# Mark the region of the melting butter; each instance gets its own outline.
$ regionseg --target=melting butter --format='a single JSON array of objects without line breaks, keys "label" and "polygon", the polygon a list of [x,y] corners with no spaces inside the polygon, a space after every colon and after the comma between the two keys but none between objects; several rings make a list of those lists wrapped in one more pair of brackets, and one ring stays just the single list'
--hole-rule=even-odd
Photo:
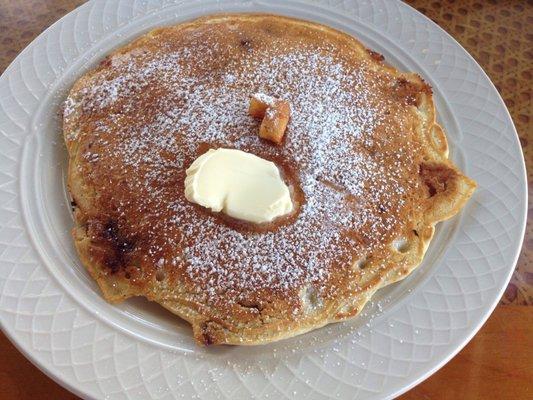
[{"label": "melting butter", "polygon": [[188,201],[194,202],[215,212],[223,212],[231,217],[255,223],[269,222],[278,217],[289,213],[294,209],[289,189],[283,180],[277,167],[274,163],[249,153],[233,149],[221,149],[211,149],[197,158],[186,171],[185,188],[185,195]]}]

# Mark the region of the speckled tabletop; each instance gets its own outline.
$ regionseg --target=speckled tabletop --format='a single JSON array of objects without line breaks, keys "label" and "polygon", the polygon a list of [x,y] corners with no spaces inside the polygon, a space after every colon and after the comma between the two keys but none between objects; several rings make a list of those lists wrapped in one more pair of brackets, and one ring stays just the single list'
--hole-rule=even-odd
[{"label": "speckled tabletop", "polygon": [[[401,398],[408,399],[502,398],[533,398],[532,377],[533,322],[531,313],[533,301],[533,205],[530,197],[526,236],[516,270],[499,306],[487,323],[466,348],[441,370]],[[510,112],[518,130],[528,171],[528,184],[530,195],[533,188],[533,138],[531,121],[533,106],[531,99],[533,67],[533,0],[406,0],[413,6],[440,25],[468,50],[484,69],[499,90]],[[52,23],[84,2],[83,0],[0,0],[0,73],[8,66],[17,54]],[[5,362],[0,363],[0,399],[72,399],[76,397],[64,390],[37,370],[0,333],[0,351]]]}]

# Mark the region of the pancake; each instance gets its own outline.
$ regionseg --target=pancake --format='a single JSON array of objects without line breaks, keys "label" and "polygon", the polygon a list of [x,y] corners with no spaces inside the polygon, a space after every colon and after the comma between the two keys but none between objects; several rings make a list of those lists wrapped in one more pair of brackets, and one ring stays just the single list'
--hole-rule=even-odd
[{"label": "pancake", "polygon": [[[401,72],[385,64],[383,57],[350,36],[320,24],[273,15],[251,14],[222,14],[152,31],[112,53],[75,83],[66,100],[63,115],[63,132],[69,156],[68,179],[75,219],[74,241],[82,263],[99,285],[106,300],[116,303],[133,296],[145,296],[191,323],[198,344],[262,344],[289,337],[356,316],[377,289],[406,277],[419,265],[432,238],[435,224],[456,214],[472,194],[476,184],[460,172],[448,158],[446,135],[437,123],[431,87],[416,74]],[[186,201],[184,194],[185,169],[209,148],[236,148],[275,162],[290,188],[295,206],[292,214],[268,224],[254,225],[236,221]],[[259,122],[246,113],[253,93],[263,93],[290,102],[291,116],[282,144],[275,145],[258,137]]]}]

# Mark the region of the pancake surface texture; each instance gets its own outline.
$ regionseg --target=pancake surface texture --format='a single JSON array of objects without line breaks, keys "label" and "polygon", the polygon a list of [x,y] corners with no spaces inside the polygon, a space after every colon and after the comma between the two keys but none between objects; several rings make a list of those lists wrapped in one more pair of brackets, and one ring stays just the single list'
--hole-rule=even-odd
[{"label": "pancake surface texture", "polygon": [[[285,338],[355,316],[378,288],[406,277],[421,261],[433,235],[435,224],[456,214],[473,193],[476,184],[462,174],[449,160],[445,134],[436,122],[431,88],[416,74],[400,72],[386,65],[380,55],[369,50],[352,37],[319,24],[271,15],[234,14],[210,16],[179,25],[154,30],[108,56],[98,67],[77,80],[65,102],[63,128],[69,156],[68,184],[72,197],[76,226],[72,232],[81,259],[109,302],[118,302],[132,296],[146,296],[191,323],[195,339],[202,344],[261,344]],[[290,188],[295,206],[292,214],[271,224],[253,227],[208,211],[184,199],[185,171],[200,154],[219,147],[240,149],[276,163]],[[282,143],[279,147],[258,137],[259,122],[247,114],[251,95],[262,93],[289,101],[292,115]]]}]

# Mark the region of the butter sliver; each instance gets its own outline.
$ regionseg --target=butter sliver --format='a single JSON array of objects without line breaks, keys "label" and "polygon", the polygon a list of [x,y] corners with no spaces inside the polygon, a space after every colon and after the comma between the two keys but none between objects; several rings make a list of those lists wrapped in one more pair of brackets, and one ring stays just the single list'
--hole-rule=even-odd
[{"label": "butter sliver", "polygon": [[289,189],[283,180],[277,167],[274,163],[244,151],[232,149],[211,149],[197,158],[186,171],[185,188],[185,197],[190,201],[210,209],[214,212],[222,212],[234,218],[254,223],[261,223],[270,222],[280,216],[290,213],[294,209]]}]

